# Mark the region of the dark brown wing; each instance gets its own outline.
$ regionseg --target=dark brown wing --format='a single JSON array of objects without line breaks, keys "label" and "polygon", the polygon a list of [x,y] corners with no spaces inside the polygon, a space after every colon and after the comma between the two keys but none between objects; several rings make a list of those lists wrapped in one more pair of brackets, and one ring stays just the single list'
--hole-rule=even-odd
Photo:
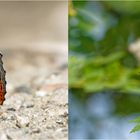
[{"label": "dark brown wing", "polygon": [[2,105],[5,99],[6,89],[6,82],[5,77],[6,73],[3,67],[2,56],[2,54],[0,54],[0,105]]}]

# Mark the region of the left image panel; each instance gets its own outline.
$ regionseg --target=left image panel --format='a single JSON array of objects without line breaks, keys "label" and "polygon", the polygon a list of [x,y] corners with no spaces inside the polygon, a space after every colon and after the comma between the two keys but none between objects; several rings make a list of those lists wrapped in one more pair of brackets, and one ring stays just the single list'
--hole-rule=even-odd
[{"label": "left image panel", "polygon": [[[2,63],[0,63],[0,105],[0,140],[6,140],[10,139],[17,140],[26,140],[67,139],[68,133],[68,78],[67,74],[68,52],[68,3],[64,1],[60,2],[48,1],[39,2],[35,1],[26,2],[14,1],[8,2],[0,2],[0,52],[2,55]],[[7,83],[5,85],[5,78]]]}]

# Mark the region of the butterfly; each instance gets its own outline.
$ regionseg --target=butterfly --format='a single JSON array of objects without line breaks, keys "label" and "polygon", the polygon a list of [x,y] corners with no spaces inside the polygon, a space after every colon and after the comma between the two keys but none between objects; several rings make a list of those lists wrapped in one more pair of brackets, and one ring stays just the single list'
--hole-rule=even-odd
[{"label": "butterfly", "polygon": [[6,72],[3,67],[2,56],[2,54],[0,54],[0,105],[2,105],[5,99],[6,89],[6,82],[5,78]]}]

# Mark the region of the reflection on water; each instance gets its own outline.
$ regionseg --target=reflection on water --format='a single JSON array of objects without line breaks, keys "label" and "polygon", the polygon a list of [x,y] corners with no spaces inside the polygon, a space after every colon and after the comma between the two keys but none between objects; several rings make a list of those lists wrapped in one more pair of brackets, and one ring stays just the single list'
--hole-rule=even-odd
[{"label": "reflection on water", "polygon": [[114,139],[112,138],[119,139],[129,139],[131,138],[136,139],[140,138],[140,134],[139,132],[135,133],[130,133],[130,131],[134,126],[134,124],[128,122],[140,114],[137,113],[140,112],[139,104],[140,105],[139,100],[140,102],[140,96],[136,95],[119,94],[119,93],[113,94],[115,93],[102,93],[94,94],[87,98],[85,102],[81,102],[71,93],[70,92],[69,99],[69,129],[69,138],[72,139],[91,139],[89,138],[96,139]]}]

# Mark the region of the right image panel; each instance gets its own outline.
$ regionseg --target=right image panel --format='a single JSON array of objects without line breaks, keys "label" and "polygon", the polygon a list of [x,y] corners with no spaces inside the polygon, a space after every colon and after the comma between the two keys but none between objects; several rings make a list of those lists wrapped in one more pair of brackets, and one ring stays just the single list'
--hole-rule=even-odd
[{"label": "right image panel", "polygon": [[140,1],[69,1],[69,139],[140,139]]}]

